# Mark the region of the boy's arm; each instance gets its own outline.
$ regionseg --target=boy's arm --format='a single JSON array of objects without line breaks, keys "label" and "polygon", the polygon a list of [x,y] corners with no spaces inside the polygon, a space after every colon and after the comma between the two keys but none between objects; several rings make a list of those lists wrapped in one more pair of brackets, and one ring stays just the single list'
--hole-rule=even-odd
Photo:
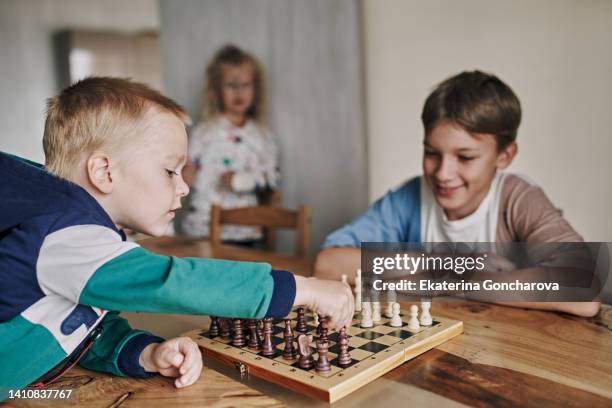
[{"label": "boy's arm", "polygon": [[102,321],[102,332],[100,336],[79,362],[82,367],[96,371],[106,372],[121,376],[140,377],[148,377],[154,373],[147,373],[139,363],[140,354],[150,343],[162,343],[163,339],[146,332],[132,329],[125,319],[118,316],[116,312],[109,312]]},{"label": "boy's arm", "polygon": [[[540,187],[529,185],[523,180],[517,178],[505,181],[509,184],[506,199],[508,203],[504,221],[518,241],[536,244],[547,242],[583,242],[582,238],[563,217],[561,211],[554,206]],[[533,308],[537,309],[559,311],[586,317],[597,315],[601,304],[599,299],[589,302],[498,302],[502,304],[517,307]],[[548,257],[549,262],[552,257]]]},{"label": "boy's arm", "polygon": [[37,269],[38,281],[43,291],[56,293],[74,302],[110,310],[161,313],[202,314],[241,318],[283,317],[291,310],[295,296],[295,277],[289,272],[272,270],[269,264],[194,258],[181,258],[159,255],[148,251],[133,243],[123,242],[120,235],[111,229],[96,225],[81,225],[60,230],[48,236],[41,247]]},{"label": "boy's arm", "polygon": [[342,274],[346,274],[352,282],[356,269],[360,267],[361,260],[360,249],[362,242],[418,242],[420,238],[420,179],[416,178],[394,191],[389,192],[375,203],[364,213],[358,216],[348,224],[331,233],[326,239],[321,250],[316,259],[314,269],[314,276],[327,279],[339,279]]},{"label": "boy's arm", "polygon": [[360,248],[346,247],[332,247],[322,249],[317,255],[314,267],[314,276],[323,279],[339,280],[344,273],[348,278],[348,282],[353,284],[355,276],[356,270],[361,267],[361,252]]}]

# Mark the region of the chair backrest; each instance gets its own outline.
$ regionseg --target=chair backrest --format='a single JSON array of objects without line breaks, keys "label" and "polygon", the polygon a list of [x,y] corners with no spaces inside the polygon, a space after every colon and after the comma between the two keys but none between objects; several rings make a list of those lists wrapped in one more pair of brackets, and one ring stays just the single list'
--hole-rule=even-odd
[{"label": "chair backrest", "polygon": [[224,209],[217,205],[213,205],[211,211],[210,230],[210,234],[209,238],[213,249],[218,248],[222,245],[221,236],[222,226],[228,224],[264,227],[268,231],[273,231],[280,228],[292,229],[296,229],[296,235],[295,254],[299,257],[307,257],[310,243],[310,210],[308,206],[302,206],[297,210],[291,210],[279,207],[263,206],[255,206],[231,209]]}]

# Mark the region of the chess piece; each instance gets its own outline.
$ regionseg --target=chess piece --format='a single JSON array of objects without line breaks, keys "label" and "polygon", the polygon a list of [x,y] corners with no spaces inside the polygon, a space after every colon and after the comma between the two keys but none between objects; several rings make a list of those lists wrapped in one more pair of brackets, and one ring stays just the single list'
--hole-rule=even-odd
[{"label": "chess piece", "polygon": [[248,327],[250,334],[250,336],[248,346],[250,349],[259,350],[261,346],[260,338],[259,337],[257,331],[257,321],[251,318],[248,322]]},{"label": "chess piece", "polygon": [[375,322],[379,322],[381,319],[380,306],[380,302],[378,301],[374,301],[376,302],[372,302],[372,321]]},{"label": "chess piece", "polygon": [[419,320],[421,326],[431,326],[433,322],[430,313],[431,301],[422,301],[421,304],[421,316]]},{"label": "chess piece", "polygon": [[397,298],[395,290],[388,290],[387,293],[387,305],[384,314],[387,318],[392,318],[393,316],[393,305],[396,301]]},{"label": "chess piece", "polygon": [[221,337],[226,340],[227,340],[231,339],[230,320],[226,318],[219,318],[220,332]]},{"label": "chess piece", "polygon": [[292,360],[297,357],[297,351],[294,346],[294,337],[291,325],[291,319],[285,319],[285,328],[284,332],[285,346],[282,355],[284,359]]},{"label": "chess piece", "polygon": [[260,348],[261,346],[261,342],[263,339],[263,320],[257,320],[256,323],[256,329],[258,338],[260,341]]},{"label": "chess piece", "polygon": [[418,306],[414,305],[411,305],[410,310],[410,319],[408,323],[408,330],[411,331],[418,331],[420,327],[419,321],[417,317],[418,311]]},{"label": "chess piece", "polygon": [[298,366],[303,369],[307,370],[311,369],[314,365],[314,359],[312,356],[313,351],[310,346],[310,342],[312,341],[312,336],[302,334],[298,336],[298,343],[299,351]]},{"label": "chess piece", "polygon": [[361,312],[362,308],[362,298],[361,294],[362,290],[361,279],[361,269],[357,269],[356,273],[355,282],[355,311]]},{"label": "chess piece", "polygon": [[363,302],[362,307],[362,319],[360,324],[362,328],[368,328],[373,327],[371,304],[370,302]]},{"label": "chess piece", "polygon": [[313,312],[313,321],[315,326],[318,326],[320,322],[320,320],[319,315],[315,312]]},{"label": "chess piece", "polygon": [[272,341],[272,336],[273,330],[272,325],[273,323],[272,318],[269,317],[264,319],[264,327],[263,332],[264,334],[261,354],[267,357],[276,355],[276,348]]},{"label": "chess piece", "polygon": [[211,316],[211,322],[209,330],[209,334],[210,338],[219,336],[219,330],[218,317],[214,316]]},{"label": "chess piece", "polygon": [[246,340],[243,332],[243,328],[241,319],[235,319],[233,320],[234,326],[234,331],[232,340],[231,344],[236,347],[242,347],[246,344]]},{"label": "chess piece", "polygon": [[349,346],[348,337],[346,331],[346,327],[341,327],[339,335],[339,339],[340,351],[338,357],[338,365],[342,367],[348,366],[353,361],[348,350]]},{"label": "chess piece", "polygon": [[327,356],[329,344],[328,341],[322,338],[316,341],[318,357],[317,362],[315,367],[317,372],[327,372],[331,370],[331,365],[329,361]]},{"label": "chess piece", "polygon": [[392,308],[392,315],[390,323],[390,326],[395,327],[402,327],[403,323],[403,322],[400,315],[400,304],[398,303],[393,303]]},{"label": "chess piece", "polygon": [[305,319],[305,313],[304,308],[301,307],[297,309],[297,316],[296,331],[303,333],[306,333],[308,330],[307,325]]},{"label": "chess piece", "polygon": [[341,282],[348,285],[348,278],[346,274],[342,274],[341,277]]},{"label": "chess piece", "polygon": [[321,328],[320,339],[325,342],[328,342],[328,329],[326,325],[324,323],[327,319],[326,317],[325,319],[321,319]]}]

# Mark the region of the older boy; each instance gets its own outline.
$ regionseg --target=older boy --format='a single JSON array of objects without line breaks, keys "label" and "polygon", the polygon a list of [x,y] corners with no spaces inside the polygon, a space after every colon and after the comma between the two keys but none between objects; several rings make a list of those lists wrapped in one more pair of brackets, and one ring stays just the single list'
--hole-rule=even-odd
[{"label": "older boy", "polygon": [[[414,178],[375,202],[368,211],[328,236],[316,261],[314,276],[336,278],[344,273],[351,277],[360,265],[360,246],[362,241],[397,242],[524,242],[532,243],[583,241],[548,199],[540,188],[518,176],[499,172],[511,164],[517,152],[516,136],[521,117],[520,102],[512,90],[495,76],[478,71],[460,73],[442,82],[427,98],[421,115],[425,132],[424,143],[423,176]],[[583,316],[596,315],[600,302],[556,302],[539,303],[517,302],[511,305],[563,311]]]},{"label": "older boy", "polygon": [[189,191],[181,176],[186,157],[187,139],[184,124],[188,119],[181,106],[144,85],[116,78],[88,78],[66,89],[49,101],[43,141],[47,171],[0,152],[0,173],[4,176],[0,188],[0,303],[0,400],[6,398],[9,390],[21,388],[33,383],[40,387],[50,382],[78,360],[84,367],[120,375],[143,377],[155,372],[174,377],[177,388],[191,385],[199,376],[202,365],[200,352],[192,340],[181,338],[165,341],[148,333],[132,329],[115,311],[128,311],[203,314],[248,318],[286,315],[294,304],[302,304],[329,317],[333,327],[345,326],[353,316],[353,302],[349,287],[340,283],[305,279],[284,271],[272,270],[269,264],[159,256],[127,241],[121,229],[127,228],[155,236],[163,234]]}]

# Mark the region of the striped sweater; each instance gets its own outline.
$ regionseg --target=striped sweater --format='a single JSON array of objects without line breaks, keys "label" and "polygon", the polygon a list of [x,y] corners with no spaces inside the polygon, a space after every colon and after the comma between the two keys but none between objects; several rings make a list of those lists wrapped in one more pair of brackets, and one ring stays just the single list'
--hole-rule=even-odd
[{"label": "striped sweater", "polygon": [[0,318],[0,401],[7,398],[9,390],[23,388],[69,357],[95,328],[101,325],[102,333],[80,362],[83,367],[124,376],[148,376],[138,362],[142,349],[149,343],[163,341],[152,334],[130,328],[126,321],[118,316],[118,311],[222,315],[229,317],[260,318],[267,316],[283,317],[289,312],[295,297],[295,280],[290,272],[272,270],[269,264],[193,258],[181,258],[157,255],[129,242],[94,198],[79,186],[51,175],[38,165],[0,152]]}]

